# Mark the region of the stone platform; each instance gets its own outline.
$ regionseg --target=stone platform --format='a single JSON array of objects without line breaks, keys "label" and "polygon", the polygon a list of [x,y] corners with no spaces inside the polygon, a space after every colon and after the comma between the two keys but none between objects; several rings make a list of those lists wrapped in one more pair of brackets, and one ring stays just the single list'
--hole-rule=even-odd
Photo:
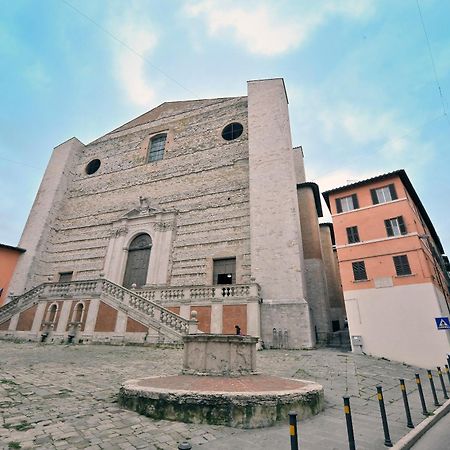
[{"label": "stone platform", "polygon": [[126,381],[122,386],[119,395],[119,404],[154,419],[162,419],[193,423],[204,423],[242,428],[259,428],[273,425],[280,420],[286,420],[289,410],[296,410],[300,419],[319,413],[323,408],[323,389],[321,385],[307,381],[255,374],[237,377],[184,375],[161,377],[152,377]]}]

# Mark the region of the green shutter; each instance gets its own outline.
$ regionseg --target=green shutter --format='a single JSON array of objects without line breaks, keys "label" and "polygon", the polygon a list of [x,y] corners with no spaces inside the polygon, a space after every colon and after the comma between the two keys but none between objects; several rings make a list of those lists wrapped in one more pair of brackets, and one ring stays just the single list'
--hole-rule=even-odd
[{"label": "green shutter", "polygon": [[396,192],[394,184],[390,184],[388,187],[391,195],[391,199],[394,200],[396,200],[398,198]]},{"label": "green shutter", "polygon": [[394,236],[393,230],[392,227],[391,220],[389,219],[384,221],[386,230],[387,232],[387,236]]},{"label": "green shutter", "polygon": [[406,225],[405,227],[404,221],[402,216],[400,216],[397,218],[399,225],[400,231],[402,235],[407,234]]},{"label": "green shutter", "polygon": [[373,204],[379,204],[378,198],[377,196],[376,189],[371,189],[370,191],[372,199]]}]

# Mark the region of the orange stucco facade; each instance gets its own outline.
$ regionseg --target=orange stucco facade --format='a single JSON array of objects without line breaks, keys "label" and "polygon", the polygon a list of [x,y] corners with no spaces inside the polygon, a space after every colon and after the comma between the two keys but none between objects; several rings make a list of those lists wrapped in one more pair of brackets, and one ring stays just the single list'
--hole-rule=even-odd
[{"label": "orange stucco facade", "polygon": [[0,299],[0,306],[4,303],[8,289],[9,284],[12,276],[14,272],[17,262],[20,256],[25,250],[15,247],[0,244],[0,288],[1,292]]},{"label": "orange stucco facade", "polygon": [[[373,288],[375,279],[385,277],[392,277],[393,286],[423,283],[432,283],[446,294],[444,275],[436,262],[430,249],[430,244],[436,247],[425,221],[398,175],[394,175],[378,181],[362,185],[340,190],[329,195],[329,204],[333,218],[343,291]],[[397,199],[373,205],[371,190],[385,187],[394,184]],[[402,217],[406,230],[404,235],[388,236],[384,220]],[[356,194],[359,208],[338,214],[336,200]],[[411,275],[397,275],[393,259],[397,255],[406,255],[411,269]],[[364,260],[368,280],[354,280],[352,262]],[[354,243],[348,243],[347,228],[357,226],[360,242]]]},{"label": "orange stucco facade", "polygon": [[[425,209],[404,170],[394,172],[331,190],[323,194],[332,214],[338,259],[353,350],[425,367],[441,364],[441,360],[450,350],[450,331],[437,329],[435,319],[441,317],[450,317],[450,281],[443,256],[444,250],[432,223]],[[406,326],[398,327],[399,320]]]}]

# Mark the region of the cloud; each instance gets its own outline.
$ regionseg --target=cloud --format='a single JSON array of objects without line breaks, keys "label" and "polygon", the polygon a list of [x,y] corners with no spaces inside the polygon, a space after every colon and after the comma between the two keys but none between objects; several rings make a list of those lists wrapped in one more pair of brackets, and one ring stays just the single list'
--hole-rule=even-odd
[{"label": "cloud", "polygon": [[210,36],[221,36],[230,31],[235,40],[251,53],[266,56],[272,56],[285,53],[303,44],[330,16],[341,15],[353,18],[360,18],[371,13],[372,9],[372,1],[363,2],[351,0],[336,2],[316,0],[310,4],[301,5],[297,3],[295,11],[291,15],[289,10],[282,7],[284,3],[278,3],[278,8],[274,7],[273,3],[249,1],[245,2],[245,6],[225,0],[198,0],[186,4],[185,11],[189,16],[204,19]]},{"label": "cloud", "polygon": [[33,87],[43,89],[50,87],[52,81],[45,68],[42,63],[38,62],[32,64],[25,68],[24,75],[27,80]]},{"label": "cloud", "polygon": [[130,101],[138,105],[147,106],[154,100],[155,95],[155,91],[151,86],[145,72],[146,64],[145,59],[150,55],[157,45],[158,41],[158,34],[153,30],[150,22],[140,10],[130,8],[127,11],[126,17],[121,17],[120,23],[115,19],[111,26],[115,34],[125,45],[115,42],[113,49],[115,73],[124,90]]},{"label": "cloud", "polygon": [[[436,150],[427,133],[427,125],[438,120],[442,116],[426,117],[419,121],[417,117],[412,118],[409,111],[405,113],[385,99],[369,102],[362,94],[361,101],[344,99],[339,88],[331,96],[328,90],[323,88],[323,84],[311,89],[289,88],[289,93],[294,93],[296,106],[293,110],[292,123],[298,127],[298,137],[294,141],[303,145],[308,179],[317,182],[322,190],[326,190],[401,168],[405,168],[411,174],[419,173],[436,158]],[[307,105],[307,114],[304,113]]]}]

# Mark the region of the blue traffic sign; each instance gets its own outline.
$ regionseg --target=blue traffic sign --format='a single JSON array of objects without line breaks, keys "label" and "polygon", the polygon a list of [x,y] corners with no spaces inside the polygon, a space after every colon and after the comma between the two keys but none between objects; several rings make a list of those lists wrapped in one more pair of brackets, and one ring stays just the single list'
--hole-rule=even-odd
[{"label": "blue traffic sign", "polygon": [[438,330],[450,330],[450,319],[447,317],[437,317],[439,318],[435,318],[436,325]]}]

